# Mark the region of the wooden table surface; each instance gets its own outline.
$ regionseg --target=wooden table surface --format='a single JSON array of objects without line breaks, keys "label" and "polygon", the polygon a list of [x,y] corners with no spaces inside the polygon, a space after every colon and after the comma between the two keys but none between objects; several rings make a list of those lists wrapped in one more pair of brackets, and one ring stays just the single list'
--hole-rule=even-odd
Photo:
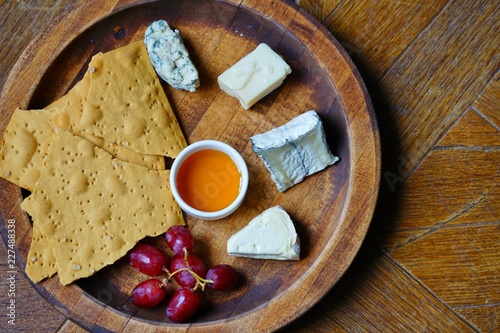
[{"label": "wooden table surface", "polygon": [[[500,172],[500,3],[496,0],[443,0],[421,1],[367,0],[299,0],[298,3],[324,24],[343,45],[360,71],[374,104],[380,130],[383,161],[379,202],[368,234],[354,262],[340,281],[316,306],[285,328],[284,332],[500,332],[500,191],[498,184]],[[26,46],[57,16],[72,10],[85,1],[9,0],[0,2],[0,86],[4,84],[8,73]],[[1,303],[0,332],[79,332],[84,330],[68,319],[55,307],[47,306],[46,295],[39,295],[23,275],[18,275],[15,286],[16,326],[8,325],[9,285],[6,245],[1,247],[0,299]]]}]

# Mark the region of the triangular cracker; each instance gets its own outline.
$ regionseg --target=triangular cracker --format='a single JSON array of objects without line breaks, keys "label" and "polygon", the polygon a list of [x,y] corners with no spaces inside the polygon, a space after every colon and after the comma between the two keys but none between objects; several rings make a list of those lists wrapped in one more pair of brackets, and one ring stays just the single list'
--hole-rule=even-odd
[{"label": "triangular cracker", "polygon": [[21,205],[39,224],[42,234],[50,239],[57,265],[57,269],[61,283],[66,285],[80,278],[89,276],[122,257],[141,239],[147,236],[155,236],[165,232],[172,225],[183,225],[184,221],[180,209],[174,200],[169,183],[169,171],[154,171],[138,165],[117,160],[103,150],[93,145],[89,142],[64,130],[59,130],[55,135],[43,164],[44,168],[33,192]]},{"label": "triangular cracker", "polygon": [[100,53],[94,56],[89,64],[90,84],[78,130],[85,132],[144,154],[152,154],[163,155],[175,158],[187,144],[180,127],[158,78],[149,60],[146,49],[142,41],[137,41],[126,46],[104,53]]}]

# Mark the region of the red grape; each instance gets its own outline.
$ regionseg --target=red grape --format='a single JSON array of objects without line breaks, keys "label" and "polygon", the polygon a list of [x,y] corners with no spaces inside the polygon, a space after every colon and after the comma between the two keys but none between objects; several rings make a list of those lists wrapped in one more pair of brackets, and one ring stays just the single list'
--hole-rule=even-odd
[{"label": "red grape", "polygon": [[178,323],[183,323],[189,320],[197,310],[200,304],[201,298],[199,294],[194,292],[188,288],[184,287],[177,290],[167,305],[166,310],[167,317],[173,322]]},{"label": "red grape", "polygon": [[129,252],[128,257],[130,264],[135,268],[141,272],[147,275],[152,276],[158,276],[162,274],[163,268],[168,266],[168,258],[161,250],[154,246],[149,244],[138,244]]},{"label": "red grape", "polygon": [[[176,273],[175,272],[179,270],[187,267],[184,255],[174,255],[170,262],[170,270],[171,274],[175,273],[173,276],[176,282],[183,287],[194,288],[197,283],[196,279],[189,270],[180,271]],[[207,272],[206,267],[200,258],[196,254],[192,254],[192,253],[187,256],[188,268],[195,273],[201,278],[205,278]]]},{"label": "red grape", "polygon": [[184,255],[184,247],[190,252],[194,249],[194,238],[187,228],[180,226],[172,226],[167,230],[166,235],[166,242],[168,246],[175,254],[180,255]]},{"label": "red grape", "polygon": [[149,308],[153,307],[157,305],[164,299],[167,292],[164,283],[157,279],[153,278],[144,281],[139,284],[133,289],[132,294],[132,301],[135,306],[142,308]]},{"label": "red grape", "polygon": [[212,283],[207,283],[207,286],[213,290],[224,291],[231,289],[237,284],[238,278],[238,274],[236,270],[232,266],[225,264],[221,264],[212,267],[208,271],[206,275],[206,279],[214,282]]}]

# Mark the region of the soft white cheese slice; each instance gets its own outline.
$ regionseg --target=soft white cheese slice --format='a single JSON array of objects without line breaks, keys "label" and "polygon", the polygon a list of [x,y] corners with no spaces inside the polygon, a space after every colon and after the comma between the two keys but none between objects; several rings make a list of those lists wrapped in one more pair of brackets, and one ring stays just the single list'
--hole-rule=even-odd
[{"label": "soft white cheese slice", "polygon": [[146,30],[144,40],[150,60],[158,75],[169,84],[176,89],[181,89],[194,92],[199,85],[199,77],[198,72],[191,60],[178,30],[172,30],[165,20],[159,20],[152,23]]},{"label": "soft white cheese slice", "polygon": [[296,117],[286,124],[262,134],[256,135],[250,138],[253,150],[260,156],[268,170],[270,171],[272,180],[276,183],[278,190],[282,192],[300,182],[306,177],[324,169],[338,161],[340,159],[331,153],[327,144],[321,120],[315,110],[310,110]]},{"label": "soft white cheese slice", "polygon": [[229,95],[237,98],[245,109],[249,109],[254,104],[282,84],[286,76],[291,73],[291,68],[286,62],[265,43],[260,43],[256,49],[244,57],[218,77],[218,82],[221,89]]},{"label": "soft white cheese slice", "polygon": [[292,260],[299,260],[300,256],[300,242],[293,223],[287,212],[281,206],[276,206],[266,210],[252,220],[243,228],[235,234],[230,237],[227,243],[227,253],[234,256],[261,259]]}]

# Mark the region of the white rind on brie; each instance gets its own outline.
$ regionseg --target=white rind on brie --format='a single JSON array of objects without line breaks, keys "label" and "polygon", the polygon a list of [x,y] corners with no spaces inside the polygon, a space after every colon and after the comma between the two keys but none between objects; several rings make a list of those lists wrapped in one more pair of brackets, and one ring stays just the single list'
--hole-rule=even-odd
[{"label": "white rind on brie", "polygon": [[235,234],[231,236],[227,243],[227,253],[234,256],[260,259],[291,260],[300,260],[300,242],[293,223],[287,212],[281,206],[275,206],[266,210],[252,220],[243,228]]},{"label": "white rind on brie", "polygon": [[287,75],[291,73],[291,68],[286,62],[265,43],[261,43],[256,48],[219,76],[218,81],[220,88],[229,95],[238,99],[244,108],[248,109],[258,101],[267,95],[282,84]]},{"label": "white rind on brie", "polygon": [[250,138],[253,150],[260,156],[268,170],[270,171],[272,180],[276,183],[279,191],[282,192],[300,182],[306,177],[322,170],[340,159],[331,153],[327,144],[321,120],[315,110],[310,110],[296,117],[286,124],[262,134],[256,135]]},{"label": "white rind on brie", "polygon": [[159,20],[152,23],[146,30],[144,40],[150,60],[158,75],[169,84],[176,89],[180,89],[194,92],[199,85],[199,77],[198,72],[191,60],[178,30],[172,30],[165,20]]}]

